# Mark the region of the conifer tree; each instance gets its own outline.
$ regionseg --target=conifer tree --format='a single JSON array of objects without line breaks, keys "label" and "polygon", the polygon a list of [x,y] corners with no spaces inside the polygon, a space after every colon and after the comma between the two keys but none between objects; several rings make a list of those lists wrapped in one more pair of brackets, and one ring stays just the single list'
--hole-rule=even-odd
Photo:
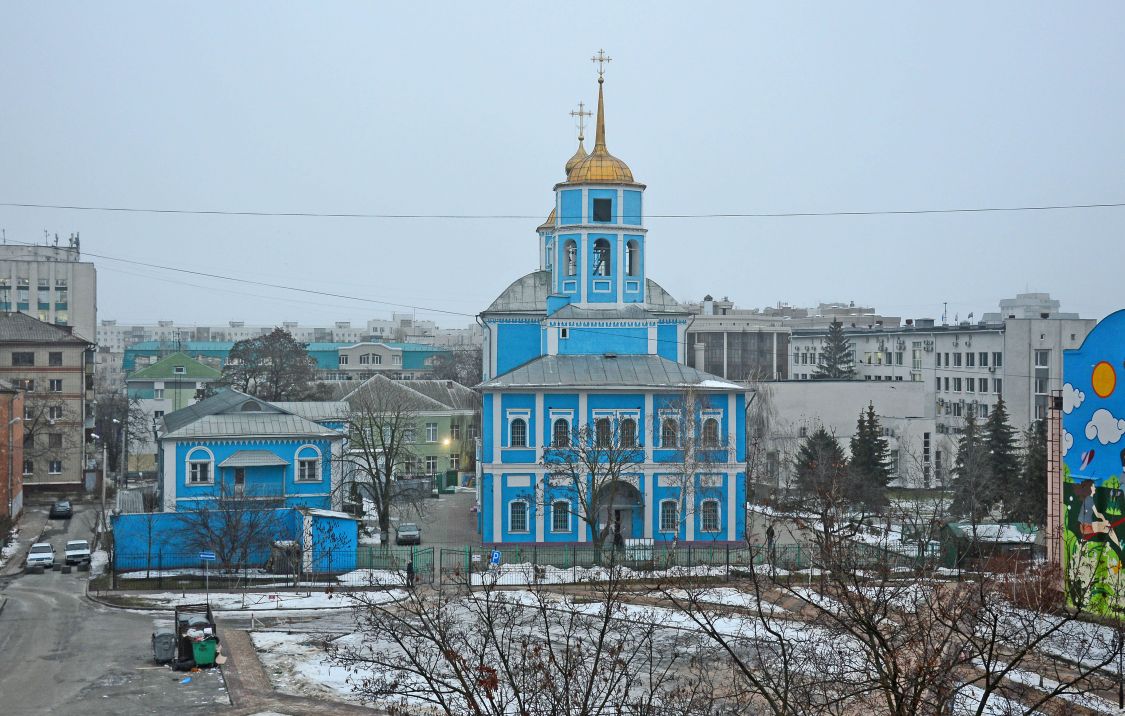
[{"label": "conifer tree", "polygon": [[1047,485],[1046,477],[1047,463],[1046,420],[1037,420],[1025,434],[1026,452],[1025,450],[1019,481],[1010,495],[1011,500],[1005,500],[1005,508],[1006,518],[1013,521],[1027,522],[1041,526],[1046,525]]},{"label": "conifer tree", "polygon": [[890,451],[872,404],[870,402],[867,411],[861,411],[857,424],[857,430],[850,443],[849,479],[845,497],[850,501],[871,508],[880,509],[888,504],[886,489],[892,478],[890,467]]},{"label": "conifer tree", "polygon": [[989,506],[1003,502],[1012,502],[1019,489],[1021,474],[1021,467],[1014,429],[1009,424],[1005,405],[1001,397],[987,420],[984,429],[987,452],[989,482],[984,487],[984,495]]},{"label": "conifer tree", "polygon": [[834,500],[842,498],[847,478],[847,459],[842,448],[836,438],[821,426],[808,436],[799,449],[796,462],[798,487],[806,494],[822,499]]},{"label": "conifer tree", "polygon": [[989,462],[988,449],[983,431],[976,420],[974,411],[971,407],[966,414],[953,471],[952,489],[954,494],[950,507],[950,512],[955,515],[969,518],[975,522],[980,520],[992,507],[986,491],[991,478],[988,472]]},{"label": "conifer tree", "polygon": [[855,371],[850,347],[841,322],[835,320],[830,324],[822,354],[822,358],[813,374],[814,379],[850,380],[855,378]]}]

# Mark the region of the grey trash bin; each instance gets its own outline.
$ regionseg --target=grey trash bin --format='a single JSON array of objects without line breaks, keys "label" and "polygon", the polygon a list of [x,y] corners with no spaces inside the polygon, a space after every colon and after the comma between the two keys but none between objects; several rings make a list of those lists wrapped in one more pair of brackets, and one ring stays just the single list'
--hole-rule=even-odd
[{"label": "grey trash bin", "polygon": [[157,663],[167,663],[174,660],[176,648],[176,635],[171,632],[153,633],[152,640],[154,659]]}]

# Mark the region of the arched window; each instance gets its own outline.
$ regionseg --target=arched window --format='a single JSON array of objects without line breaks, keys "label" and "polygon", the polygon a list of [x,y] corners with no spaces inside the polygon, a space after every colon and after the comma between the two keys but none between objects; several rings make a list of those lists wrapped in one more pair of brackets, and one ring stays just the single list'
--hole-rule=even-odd
[{"label": "arched window", "polygon": [[552,517],[551,522],[553,532],[570,532],[570,502],[563,500],[553,502],[551,507],[552,513]]},{"label": "arched window", "polygon": [[717,419],[713,418],[708,418],[703,421],[701,433],[701,440],[704,447],[709,447],[713,448],[719,446],[719,423]]},{"label": "arched window", "polygon": [[673,418],[669,417],[664,419],[661,426],[661,446],[667,448],[673,448],[678,447],[678,426],[677,421]]},{"label": "arched window", "polygon": [[553,247],[548,244],[545,248],[545,261],[547,269],[551,269],[553,265]]},{"label": "arched window", "polygon": [[189,451],[186,458],[186,476],[188,484],[214,484],[214,455],[206,447],[196,447]]},{"label": "arched window", "polygon": [[620,445],[624,448],[635,448],[637,443],[636,440],[637,426],[636,421],[632,418],[625,418],[620,421],[619,432]]},{"label": "arched window", "polygon": [[596,428],[596,446],[600,448],[606,448],[611,446],[612,442],[612,428],[610,418],[598,418],[595,424]]},{"label": "arched window", "polygon": [[660,504],[659,521],[659,530],[662,532],[678,532],[678,502],[675,500],[662,500]]},{"label": "arched window", "polygon": [[593,274],[597,276],[610,276],[612,273],[611,260],[611,250],[609,241],[606,239],[597,239],[594,243],[593,251],[594,257]]},{"label": "arched window", "polygon": [[565,244],[565,270],[567,276],[575,276],[577,273],[577,246],[575,240],[567,240]]},{"label": "arched window", "polygon": [[304,482],[319,481],[321,478],[320,466],[321,460],[321,454],[319,449],[312,445],[305,445],[298,449],[295,456],[296,462],[296,480]]},{"label": "arched window", "polygon": [[528,502],[521,500],[517,500],[509,503],[509,532],[529,532],[528,506]]},{"label": "arched window", "polygon": [[626,270],[627,275],[632,276],[636,276],[640,275],[640,254],[639,243],[635,240],[631,240],[627,243],[626,262],[627,267]]},{"label": "arched window", "polygon": [[716,532],[720,531],[720,505],[718,500],[711,499],[701,502],[700,521],[700,528],[702,532]]},{"label": "arched window", "polygon": [[552,445],[555,447],[570,447],[570,432],[569,421],[563,418],[559,418],[554,421],[552,429]]},{"label": "arched window", "polygon": [[522,418],[517,418],[512,420],[510,426],[509,447],[527,447],[527,422]]},{"label": "arched window", "polygon": [[259,412],[262,410],[261,405],[257,402],[252,400],[248,400],[243,403],[240,407],[240,411],[245,412]]}]

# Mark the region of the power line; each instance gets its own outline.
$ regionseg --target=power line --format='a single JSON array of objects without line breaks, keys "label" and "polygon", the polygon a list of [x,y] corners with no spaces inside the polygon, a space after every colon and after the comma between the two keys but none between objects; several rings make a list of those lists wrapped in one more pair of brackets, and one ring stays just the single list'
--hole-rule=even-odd
[{"label": "power line", "polygon": [[[0,202],[1,207],[83,211],[184,215],[263,217],[272,218],[329,218],[395,220],[539,220],[541,215],[489,214],[416,214],[345,212],[226,210],[77,205],[17,202]],[[916,209],[854,210],[791,212],[732,212],[648,214],[646,218],[675,219],[772,218],[878,216],[975,213],[1018,212],[1097,209],[1125,207],[1125,202],[1058,204]]]}]

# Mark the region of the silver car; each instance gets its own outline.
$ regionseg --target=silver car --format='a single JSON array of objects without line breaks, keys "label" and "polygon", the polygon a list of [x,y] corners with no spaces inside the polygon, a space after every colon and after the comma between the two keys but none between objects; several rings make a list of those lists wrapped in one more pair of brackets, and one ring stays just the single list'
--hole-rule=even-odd
[{"label": "silver car", "polygon": [[49,543],[35,543],[31,547],[25,561],[26,567],[42,566],[49,569],[53,566],[56,560],[56,553],[54,547]]},{"label": "silver car", "polygon": [[416,523],[403,523],[397,526],[396,535],[396,543],[400,545],[406,544],[421,545],[421,529]]}]

